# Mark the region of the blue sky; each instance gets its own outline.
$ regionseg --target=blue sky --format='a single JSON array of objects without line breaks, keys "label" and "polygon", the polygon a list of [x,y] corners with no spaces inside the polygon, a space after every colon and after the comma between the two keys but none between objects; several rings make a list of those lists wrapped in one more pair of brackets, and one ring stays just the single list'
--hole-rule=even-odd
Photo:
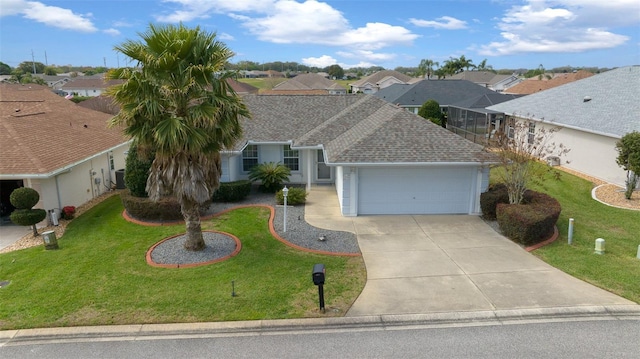
[{"label": "blue sky", "polygon": [[0,61],[13,67],[31,59],[51,65],[102,66],[113,67],[126,65],[125,58],[112,48],[128,39],[139,40],[138,33],[145,31],[149,23],[181,23],[214,32],[236,55],[231,62],[246,60],[255,62],[290,61],[321,67],[338,64],[345,68],[376,65],[391,69],[399,66],[416,67],[422,59],[430,59],[442,63],[449,58],[463,55],[477,64],[484,59],[495,68],[537,68],[541,63],[546,69],[568,65],[580,67],[584,66],[613,67],[640,64],[640,0],[553,0],[433,1],[429,0],[397,1],[228,0],[43,0],[37,1],[15,0],[0,0]]}]

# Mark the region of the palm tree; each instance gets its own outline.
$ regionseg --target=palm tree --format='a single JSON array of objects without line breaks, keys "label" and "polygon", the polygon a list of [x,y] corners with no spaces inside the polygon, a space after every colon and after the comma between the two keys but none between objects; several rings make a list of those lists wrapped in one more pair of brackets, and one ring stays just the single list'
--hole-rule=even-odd
[{"label": "palm tree", "polygon": [[430,78],[434,72],[434,66],[439,66],[439,63],[434,61],[430,59],[422,59],[418,67],[419,71],[419,74],[422,76],[426,75],[427,79],[431,79]]},{"label": "palm tree", "polygon": [[151,199],[156,200],[165,196],[174,196],[180,204],[182,213],[186,223],[187,239],[184,246],[187,250],[197,251],[205,248],[200,221],[200,206],[210,200],[214,192],[219,186],[221,171],[220,150],[231,147],[241,136],[242,130],[239,120],[241,116],[250,117],[246,107],[225,81],[232,74],[223,70],[224,66],[234,53],[216,39],[216,34],[203,32],[199,27],[189,29],[181,25],[151,26],[141,35],[142,41],[128,40],[114,48],[138,63],[137,67],[113,69],[106,75],[110,79],[124,79],[125,83],[110,88],[108,92],[122,109],[110,122],[110,126],[122,126],[125,133],[137,141],[140,154],[154,150],[155,158],[152,163],[146,189]]}]

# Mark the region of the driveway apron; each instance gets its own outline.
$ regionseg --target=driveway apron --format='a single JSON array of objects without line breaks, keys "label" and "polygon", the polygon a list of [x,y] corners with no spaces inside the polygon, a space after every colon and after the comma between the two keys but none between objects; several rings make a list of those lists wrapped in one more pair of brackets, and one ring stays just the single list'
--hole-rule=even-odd
[{"label": "driveway apron", "polygon": [[305,209],[305,220],[315,227],[355,232],[366,265],[367,281],[364,289],[346,315],[355,316],[398,314],[413,314],[460,311],[475,311],[610,305],[633,305],[634,303],[575,278],[547,264],[508,239],[499,234],[476,215],[402,215],[342,217],[334,186],[314,186],[310,191]]}]

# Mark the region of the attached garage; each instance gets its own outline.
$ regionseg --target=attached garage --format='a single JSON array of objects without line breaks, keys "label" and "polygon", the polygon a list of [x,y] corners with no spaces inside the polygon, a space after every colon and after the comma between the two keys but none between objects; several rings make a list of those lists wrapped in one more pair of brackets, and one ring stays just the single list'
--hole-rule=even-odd
[{"label": "attached garage", "polygon": [[358,215],[392,214],[466,214],[474,212],[476,180],[478,171],[476,167],[461,167],[432,166],[428,167],[382,167],[360,168],[358,172]]}]

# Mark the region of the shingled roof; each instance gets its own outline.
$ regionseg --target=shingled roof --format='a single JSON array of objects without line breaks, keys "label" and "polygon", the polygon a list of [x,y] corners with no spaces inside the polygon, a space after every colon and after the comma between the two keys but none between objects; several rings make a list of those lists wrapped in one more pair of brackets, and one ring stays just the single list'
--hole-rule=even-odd
[{"label": "shingled roof", "polygon": [[385,78],[389,77],[393,77],[400,81],[408,83],[413,79],[409,76],[404,74],[397,71],[391,70],[383,70],[375,73],[369,76],[363,78],[349,85],[356,87],[361,87],[368,83],[375,85]]},{"label": "shingled roof", "polygon": [[630,66],[612,70],[596,75],[489,107],[488,109],[503,112],[508,115],[524,117],[604,135],[619,138],[632,131],[640,131],[640,66]]},{"label": "shingled roof", "polygon": [[370,95],[326,96],[252,96],[244,97],[245,102],[251,111],[253,118],[244,122],[244,131],[245,141],[240,147],[249,140],[256,142],[292,142],[293,147],[308,147],[323,146],[327,154],[329,163],[370,164],[414,164],[437,163],[480,163],[495,160],[482,147],[411,113]]},{"label": "shingled roof", "polygon": [[111,115],[78,106],[74,103],[55,94],[47,87],[36,85],[0,84],[0,176],[47,177],[53,175],[69,166],[116,147],[128,141],[119,129],[107,129],[107,123]]},{"label": "shingled roof", "polygon": [[522,94],[522,95],[535,93],[572,82],[593,76],[593,73],[584,70],[580,70],[574,73],[560,74],[550,79],[541,79],[533,78],[525,80],[505,90],[504,93],[515,94]]},{"label": "shingled roof", "polygon": [[420,107],[428,100],[432,99],[438,102],[440,106],[444,106],[459,102],[470,98],[474,98],[486,94],[496,94],[491,90],[467,80],[422,80],[422,81],[409,85],[396,84],[382,89],[373,95],[391,103],[403,106],[409,106]]}]

